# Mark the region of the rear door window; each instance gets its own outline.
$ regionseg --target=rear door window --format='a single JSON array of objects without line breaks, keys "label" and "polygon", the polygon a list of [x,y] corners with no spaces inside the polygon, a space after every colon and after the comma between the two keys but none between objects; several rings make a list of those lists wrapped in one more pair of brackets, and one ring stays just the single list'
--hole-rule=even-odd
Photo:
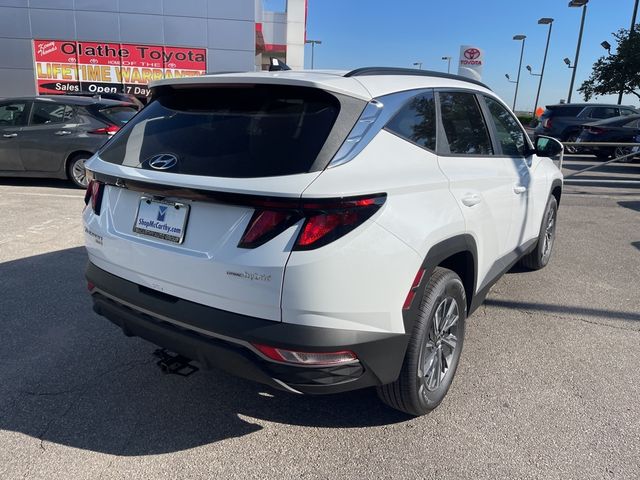
[{"label": "rear door window", "polygon": [[389,122],[386,127],[390,131],[410,141],[430,150],[435,151],[436,147],[436,112],[434,94],[432,91],[413,97]]},{"label": "rear door window", "polygon": [[493,155],[493,150],[489,134],[476,96],[472,93],[460,92],[439,92],[439,98],[441,113],[442,123],[449,151],[444,153],[463,155]]},{"label": "rear door window", "polygon": [[305,173],[310,171],[329,134],[340,111],[340,102],[335,96],[316,88],[275,85],[236,85],[229,87],[196,88],[173,90],[161,95],[144,109],[115,136],[99,154],[103,161],[150,170],[149,161],[158,154],[171,154],[178,159],[177,164],[166,172],[195,175],[236,178],[264,177]]},{"label": "rear door window", "polygon": [[34,104],[30,124],[31,126],[40,125],[46,125],[67,122],[73,117],[74,110],[71,106],[57,103],[45,103],[36,101]]}]

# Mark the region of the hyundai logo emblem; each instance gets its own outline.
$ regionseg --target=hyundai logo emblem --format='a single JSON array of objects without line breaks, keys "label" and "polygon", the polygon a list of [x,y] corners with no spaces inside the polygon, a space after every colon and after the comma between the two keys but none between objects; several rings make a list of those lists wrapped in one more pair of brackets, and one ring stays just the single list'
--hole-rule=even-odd
[{"label": "hyundai logo emblem", "polygon": [[165,170],[169,169],[173,167],[178,163],[178,159],[175,155],[167,153],[164,153],[155,155],[148,160],[148,165],[152,168],[158,170]]}]

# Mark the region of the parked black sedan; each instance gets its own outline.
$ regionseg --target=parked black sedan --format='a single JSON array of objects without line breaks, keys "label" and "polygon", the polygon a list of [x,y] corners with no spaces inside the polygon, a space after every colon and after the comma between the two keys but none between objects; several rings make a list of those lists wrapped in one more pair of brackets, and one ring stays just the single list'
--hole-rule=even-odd
[{"label": "parked black sedan", "polygon": [[47,177],[69,179],[80,187],[86,187],[87,183],[84,164],[109,138],[137,113],[137,107],[129,103],[114,100],[69,96],[39,96],[8,99],[0,99],[0,176]]},{"label": "parked black sedan", "polygon": [[[577,141],[580,142],[600,142],[623,143],[640,143],[640,114],[621,116],[582,125],[582,129]],[[616,147],[587,147],[587,149],[580,148],[581,151],[587,151],[595,155],[600,159],[604,160],[613,157],[618,157],[639,151],[638,147],[627,147],[620,146]],[[630,161],[634,157],[630,157],[625,161]]]}]

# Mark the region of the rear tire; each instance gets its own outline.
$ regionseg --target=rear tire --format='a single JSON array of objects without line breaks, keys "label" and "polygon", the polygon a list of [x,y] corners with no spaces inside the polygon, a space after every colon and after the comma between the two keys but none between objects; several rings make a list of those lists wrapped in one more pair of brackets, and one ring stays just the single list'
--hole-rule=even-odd
[{"label": "rear tire", "polygon": [[554,196],[550,196],[545,209],[538,239],[535,248],[528,254],[521,259],[519,263],[523,266],[531,270],[538,270],[546,266],[550,260],[555,242],[555,237],[557,221],[557,201]]},{"label": "rear tire", "polygon": [[400,374],[395,382],[377,388],[378,397],[390,407],[415,416],[424,415],[438,406],[444,398],[450,386],[456,371],[463,345],[467,307],[466,296],[463,284],[458,275],[450,270],[437,267],[432,274],[422,299],[417,320],[410,338]]},{"label": "rear tire", "polygon": [[84,163],[92,156],[88,154],[77,154],[70,159],[67,165],[67,176],[69,180],[71,180],[76,187],[86,189],[88,181],[87,183],[86,171],[84,165]]}]

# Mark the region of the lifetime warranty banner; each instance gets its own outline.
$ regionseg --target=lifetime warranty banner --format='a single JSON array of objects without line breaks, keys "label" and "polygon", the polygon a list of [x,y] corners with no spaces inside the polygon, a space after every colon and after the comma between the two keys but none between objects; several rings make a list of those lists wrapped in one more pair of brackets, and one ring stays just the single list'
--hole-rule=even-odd
[{"label": "lifetime warranty banner", "polygon": [[46,40],[33,40],[36,79],[39,94],[47,94],[83,92],[100,93],[126,93],[145,97],[148,93],[147,85],[150,81],[165,78],[176,78],[203,75],[206,71],[206,49],[197,48],[117,43]]}]

